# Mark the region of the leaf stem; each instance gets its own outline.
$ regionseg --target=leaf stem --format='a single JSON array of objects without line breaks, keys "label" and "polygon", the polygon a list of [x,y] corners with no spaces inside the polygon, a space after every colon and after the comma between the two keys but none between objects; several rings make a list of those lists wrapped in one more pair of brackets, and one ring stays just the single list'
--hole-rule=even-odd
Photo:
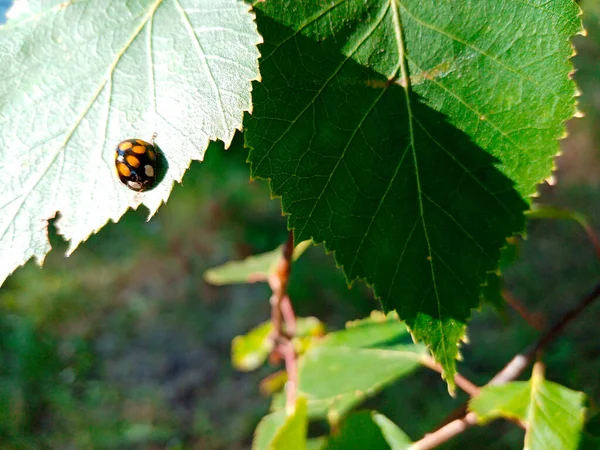
[{"label": "leaf stem", "polygon": [[293,232],[290,231],[287,240],[282,249],[282,254],[275,268],[268,277],[268,283],[273,293],[270,299],[271,307],[271,320],[274,328],[273,339],[276,344],[274,353],[284,359],[288,381],[286,385],[286,411],[293,411],[296,402],[297,388],[297,355],[291,339],[296,334],[296,319],[290,298],[287,294],[287,287],[291,270],[291,265],[294,246]]}]

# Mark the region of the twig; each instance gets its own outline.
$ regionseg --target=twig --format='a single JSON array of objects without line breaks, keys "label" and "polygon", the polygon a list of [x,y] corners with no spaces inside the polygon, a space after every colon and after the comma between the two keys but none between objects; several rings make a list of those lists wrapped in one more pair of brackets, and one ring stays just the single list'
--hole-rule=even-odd
[{"label": "twig", "polygon": [[471,412],[466,414],[463,418],[455,420],[434,432],[427,435],[423,438],[412,445],[410,450],[425,450],[432,449],[456,436],[477,423],[477,415]]},{"label": "twig", "polygon": [[544,319],[542,315],[538,313],[530,313],[521,301],[516,298],[511,292],[506,289],[502,289],[502,296],[511,307],[533,328],[539,331],[541,331],[545,328]]},{"label": "twig", "polygon": [[283,357],[285,363],[288,380],[286,384],[286,409],[291,410],[295,407],[297,386],[297,356],[291,339],[296,331],[296,318],[287,291],[287,287],[291,270],[291,265],[293,250],[293,232],[290,231],[286,242],[282,250],[282,255],[278,262],[276,267],[268,277],[268,283],[273,293],[270,299],[271,307],[271,320],[274,328],[273,337],[276,344],[274,355]]},{"label": "twig", "polygon": [[[559,335],[569,322],[573,320],[596,300],[600,297],[600,283],[598,283],[593,290],[582,299],[577,306],[567,313],[553,326],[547,331],[531,346],[524,352],[515,356],[506,366],[491,379],[488,385],[497,384],[504,384],[509,382],[515,380],[537,355]],[[463,417],[450,422],[416,442],[411,446],[411,450],[425,450],[434,448],[463,432],[468,428],[477,424],[477,417],[475,413],[469,412]]]},{"label": "twig", "polygon": [[600,241],[598,237],[592,227],[587,223],[581,223],[580,221],[580,223],[587,235],[595,249],[597,259],[600,259]]},{"label": "twig", "polygon": [[596,300],[600,295],[600,283],[598,283],[592,291],[585,296],[575,308],[563,315],[561,319],[538,339],[538,341],[528,348],[524,353],[516,355],[502,370],[493,377],[489,384],[503,384],[509,381],[515,380],[531,362],[538,352],[540,352],[560,334],[567,324],[575,318]]}]

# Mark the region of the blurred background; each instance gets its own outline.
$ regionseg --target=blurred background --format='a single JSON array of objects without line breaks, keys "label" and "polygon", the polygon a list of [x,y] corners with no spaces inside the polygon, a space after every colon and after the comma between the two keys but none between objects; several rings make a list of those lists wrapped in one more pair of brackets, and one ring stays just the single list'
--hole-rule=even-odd
[{"label": "blurred background", "polygon": [[[193,163],[181,184],[175,187],[169,201],[149,223],[144,210],[128,212],[118,224],[110,223],[65,259],[66,244],[51,231],[52,250],[42,270],[32,262],[17,270],[0,290],[0,449],[249,449],[255,425],[268,410],[269,399],[260,396],[257,383],[275,369],[267,367],[253,373],[236,373],[230,365],[230,340],[269,318],[268,289],[263,285],[216,288],[202,281],[205,269],[227,261],[271,250],[285,241],[287,234],[278,199],[271,201],[265,181],[249,182],[249,169],[240,135],[229,150],[212,144],[203,163]],[[587,235],[572,221],[536,221],[530,223],[526,239],[519,243],[519,258],[506,274],[507,289],[539,324],[551,324],[597,283],[600,267]],[[580,106],[587,116],[567,124],[571,135],[562,142],[563,154],[557,160],[556,186],[541,185],[539,202],[580,211],[588,216],[596,232],[600,230],[600,1],[581,1],[588,38],[577,37],[576,79],[582,92]],[[341,328],[347,320],[362,318],[378,305],[367,288],[359,283],[349,289],[332,259],[321,247],[313,247],[294,265],[290,293],[298,315],[315,315],[332,329]],[[473,316],[459,371],[481,385],[523,348],[534,341],[539,333],[509,306],[502,315],[486,305]],[[460,394],[452,400],[438,374],[423,370],[392,386],[364,406],[382,411],[416,440],[439,425],[467,399]],[[596,304],[566,330],[545,355],[548,378],[587,393],[592,410],[600,403],[600,304]],[[510,423],[499,421],[488,427],[473,429],[441,448],[522,449],[523,432]],[[0,0],[0,17],[10,2]]]}]

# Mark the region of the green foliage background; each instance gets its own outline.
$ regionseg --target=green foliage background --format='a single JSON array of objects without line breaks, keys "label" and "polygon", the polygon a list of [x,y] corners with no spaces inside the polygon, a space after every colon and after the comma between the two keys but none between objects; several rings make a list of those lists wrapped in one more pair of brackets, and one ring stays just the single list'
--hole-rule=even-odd
[{"label": "green foliage background", "polygon": [[[269,317],[268,290],[262,285],[215,289],[201,281],[205,269],[230,259],[270,250],[285,240],[286,232],[278,201],[271,201],[265,182],[248,182],[247,154],[239,135],[226,153],[217,144],[208,149],[206,162],[194,164],[165,207],[147,224],[144,211],[130,212],[117,224],[109,224],[68,259],[62,257],[67,245],[52,235],[54,250],[41,270],[31,262],[11,276],[0,292],[0,438],[3,448],[54,448],[69,445],[79,448],[190,448],[227,449],[248,448],[255,425],[267,411],[269,400],[258,395],[258,381],[270,372],[266,368],[250,374],[237,373],[230,367],[229,350],[231,339]],[[595,283],[600,268],[587,239],[574,222],[532,222],[516,263],[506,274],[510,290],[533,311],[544,312],[547,323],[559,316]],[[559,159],[558,187],[543,186],[541,201],[588,213],[596,229],[600,229],[600,158],[598,154],[600,106],[595,98],[600,90],[600,7],[597,1],[582,2],[588,38],[577,37],[576,79],[583,93],[581,105],[588,117],[570,123],[571,137],[563,143],[565,155]],[[290,292],[299,315],[314,315],[337,329],[347,320],[363,317],[377,305],[366,288],[358,283],[349,291],[340,272],[321,248],[312,249],[295,265]],[[396,422],[414,439],[429,431],[466,399],[459,393],[457,399],[448,398],[446,387],[435,373],[421,371],[388,388],[369,404]],[[469,325],[470,344],[463,347],[464,361],[458,369],[477,383],[483,383],[515,354],[534,339],[537,333],[509,309],[504,321],[486,307]],[[594,405],[600,402],[600,361],[597,337],[600,308],[597,304],[549,350],[547,375],[552,380],[586,392]],[[523,435],[514,425],[498,421],[487,428],[474,428],[442,448],[519,448]]]}]

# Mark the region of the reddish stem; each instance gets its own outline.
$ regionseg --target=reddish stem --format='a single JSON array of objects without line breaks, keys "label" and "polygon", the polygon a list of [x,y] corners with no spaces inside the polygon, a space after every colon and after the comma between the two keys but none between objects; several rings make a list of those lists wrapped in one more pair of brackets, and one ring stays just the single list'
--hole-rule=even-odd
[{"label": "reddish stem", "polygon": [[293,250],[293,232],[290,231],[286,242],[282,250],[282,255],[275,268],[268,278],[269,284],[273,293],[270,299],[271,309],[271,320],[274,328],[273,339],[277,343],[274,352],[284,359],[288,380],[286,384],[286,408],[289,412],[295,407],[297,388],[297,355],[291,340],[296,332],[296,320],[291,301],[287,293],[287,287],[291,270]]},{"label": "reddish stem", "polygon": [[296,336],[296,319],[292,304],[290,298],[286,293],[281,300],[280,304],[280,308],[286,328],[286,334],[289,336]]}]

